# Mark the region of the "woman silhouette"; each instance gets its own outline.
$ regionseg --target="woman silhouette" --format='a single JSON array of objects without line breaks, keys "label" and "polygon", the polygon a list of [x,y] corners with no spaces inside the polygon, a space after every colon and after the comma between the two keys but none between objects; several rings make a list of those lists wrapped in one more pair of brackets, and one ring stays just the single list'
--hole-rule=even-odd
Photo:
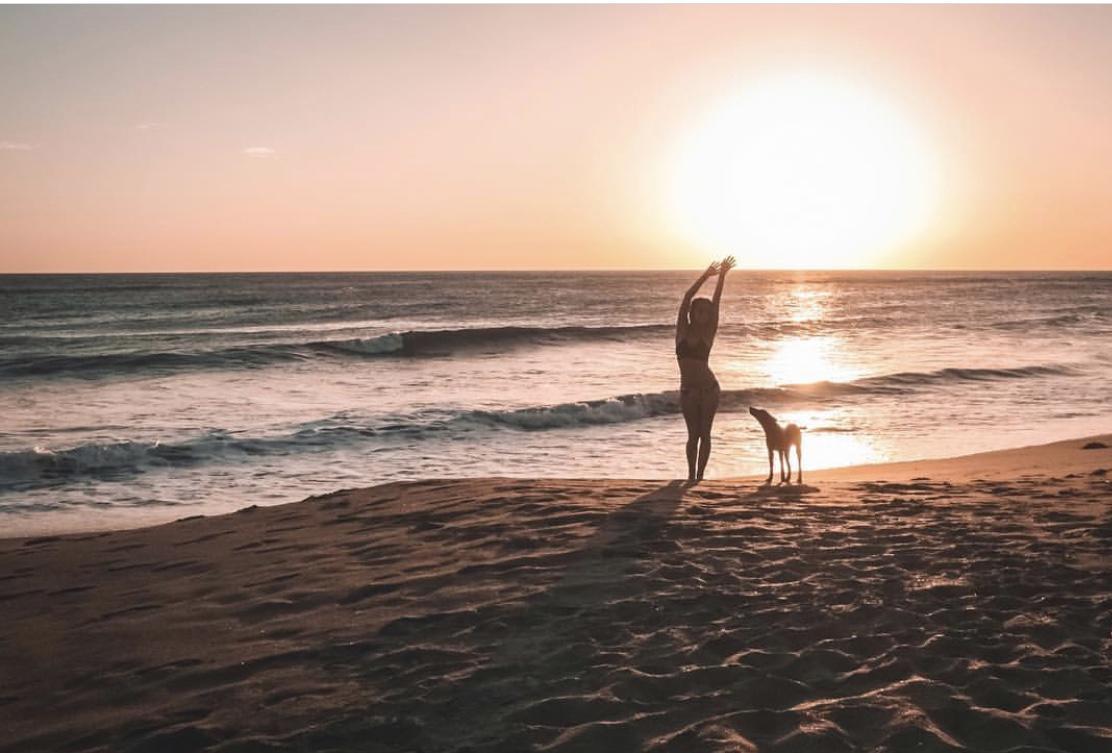
[{"label": "woman silhouette", "polygon": [[[726,275],[736,264],[734,257],[730,256],[719,263],[712,263],[685,294],[678,312],[675,349],[681,375],[680,402],[687,428],[686,452],[689,481],[702,480],[711,449],[710,433],[719,402],[719,383],[709,367],[709,355],[715,339],[719,318],[720,301]],[[718,279],[713,298],[693,298],[705,281],[717,273]]]}]

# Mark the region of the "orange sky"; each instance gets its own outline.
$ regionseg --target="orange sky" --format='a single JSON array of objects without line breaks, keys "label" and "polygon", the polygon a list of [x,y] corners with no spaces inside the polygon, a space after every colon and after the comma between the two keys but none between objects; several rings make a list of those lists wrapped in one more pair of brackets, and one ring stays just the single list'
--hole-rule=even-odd
[{"label": "orange sky", "polygon": [[[0,272],[597,268],[692,268],[716,251],[671,221],[669,180],[678,145],[716,103],[735,95],[753,75],[788,70],[834,72],[875,95],[916,126],[939,169],[937,204],[929,228],[882,249],[871,262],[886,268],[1111,268],[1112,252],[1112,6],[727,6],[33,7],[5,6],[0,18]],[[777,267],[765,248],[736,248],[742,266]]]}]

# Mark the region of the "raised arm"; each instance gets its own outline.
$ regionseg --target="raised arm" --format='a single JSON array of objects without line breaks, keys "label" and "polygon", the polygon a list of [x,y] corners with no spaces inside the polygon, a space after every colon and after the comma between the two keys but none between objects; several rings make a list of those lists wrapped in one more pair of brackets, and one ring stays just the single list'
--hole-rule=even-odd
[{"label": "raised arm", "polygon": [[732,255],[725,258],[718,266],[718,278],[716,288],[712,299],[713,309],[713,316],[716,324],[718,320],[720,301],[726,276],[729,270],[733,268],[736,264],[736,259]]},{"label": "raised arm", "polygon": [[711,276],[717,273],[719,265],[717,262],[710,264],[707,268],[686,292],[683,298],[678,312],[677,321],[677,338],[681,337],[688,320],[688,314],[691,302],[693,298],[705,281]]}]

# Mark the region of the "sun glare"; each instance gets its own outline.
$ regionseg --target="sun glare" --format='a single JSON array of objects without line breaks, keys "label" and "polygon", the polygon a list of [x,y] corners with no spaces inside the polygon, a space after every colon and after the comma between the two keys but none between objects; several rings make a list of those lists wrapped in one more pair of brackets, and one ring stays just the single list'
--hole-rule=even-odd
[{"label": "sun glare", "polygon": [[774,268],[840,268],[869,266],[885,253],[924,230],[935,208],[937,191],[937,169],[929,147],[908,119],[869,89],[846,79],[810,73],[791,73],[753,80],[712,110],[681,144],[671,188],[671,205],[678,231],[706,250],[736,253],[754,266]]},{"label": "sun glare", "polygon": [[779,340],[774,349],[761,365],[771,382],[778,385],[807,384],[824,381],[842,382],[852,380],[860,375],[859,371],[839,358],[842,349],[840,339],[830,336],[789,337]]}]

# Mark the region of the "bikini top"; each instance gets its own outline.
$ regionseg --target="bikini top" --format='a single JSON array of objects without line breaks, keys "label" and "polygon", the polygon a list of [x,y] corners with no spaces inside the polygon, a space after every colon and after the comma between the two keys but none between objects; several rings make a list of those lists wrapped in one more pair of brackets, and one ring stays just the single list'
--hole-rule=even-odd
[{"label": "bikini top", "polygon": [[676,347],[675,351],[678,358],[687,358],[700,360],[705,362],[709,360],[709,356],[711,347],[710,344],[702,340],[692,343],[683,338],[676,341]]}]

